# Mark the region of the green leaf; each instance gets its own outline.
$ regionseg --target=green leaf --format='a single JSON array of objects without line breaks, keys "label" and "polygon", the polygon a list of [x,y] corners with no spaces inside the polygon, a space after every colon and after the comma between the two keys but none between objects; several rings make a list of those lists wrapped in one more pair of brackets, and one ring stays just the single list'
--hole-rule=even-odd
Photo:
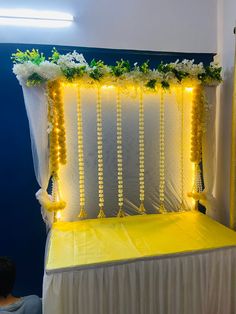
[{"label": "green leaf", "polygon": [[18,49],[17,48],[17,52],[12,54],[11,60],[12,59],[14,63],[21,63],[21,64],[29,61],[33,63],[34,64],[38,65],[44,61],[45,61],[45,57],[43,53],[38,53],[40,52],[36,49],[32,49],[31,51],[27,50],[24,52]]},{"label": "green leaf", "polygon": [[60,57],[60,54],[55,47],[53,47],[52,52],[52,56],[50,57],[49,58],[50,61],[54,63],[57,63]]},{"label": "green leaf", "polygon": [[161,85],[164,90],[165,89],[169,89],[170,85],[169,82],[168,82],[164,80],[161,82]]},{"label": "green leaf", "polygon": [[147,84],[145,86],[152,89],[155,89],[156,85],[156,81],[157,83],[156,79],[153,79],[149,80]]},{"label": "green leaf", "polygon": [[42,77],[38,74],[36,73],[34,73],[28,77],[26,84],[28,86],[33,86],[41,84],[46,82],[46,79]]},{"label": "green leaf", "polygon": [[113,74],[117,77],[119,77],[126,73],[130,72],[131,70],[131,66],[128,60],[126,61],[125,62],[122,58],[120,61],[116,61],[116,65],[114,66],[109,67],[111,68]]},{"label": "green leaf", "polygon": [[147,74],[148,73],[150,69],[149,64],[149,60],[147,60],[147,61],[143,63],[140,67],[140,71],[145,74]]}]

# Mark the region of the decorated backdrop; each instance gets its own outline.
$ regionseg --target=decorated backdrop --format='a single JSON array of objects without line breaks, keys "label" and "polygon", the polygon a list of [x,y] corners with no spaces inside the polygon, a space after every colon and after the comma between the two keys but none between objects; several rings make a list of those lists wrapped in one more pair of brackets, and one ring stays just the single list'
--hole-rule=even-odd
[{"label": "decorated backdrop", "polygon": [[149,61],[139,64],[123,60],[117,61],[115,65],[109,66],[100,60],[92,60],[90,64],[77,52],[61,55],[54,48],[48,61],[38,50],[22,52],[18,51],[12,56],[15,63],[13,70],[23,87],[26,106],[31,128],[32,145],[36,175],[41,188],[36,195],[42,206],[45,221],[59,220],[73,220],[90,217],[102,218],[107,216],[116,215],[121,217],[127,214],[191,210],[197,209],[198,200],[209,207],[214,198],[212,194],[212,168],[204,169],[205,185],[201,164],[204,153],[203,144],[209,120],[210,106],[205,93],[205,86],[218,84],[221,80],[220,73],[221,69],[215,62],[206,67],[201,63],[195,65],[194,60],[182,60],[167,64],[161,63],[155,68],[150,68]]}]

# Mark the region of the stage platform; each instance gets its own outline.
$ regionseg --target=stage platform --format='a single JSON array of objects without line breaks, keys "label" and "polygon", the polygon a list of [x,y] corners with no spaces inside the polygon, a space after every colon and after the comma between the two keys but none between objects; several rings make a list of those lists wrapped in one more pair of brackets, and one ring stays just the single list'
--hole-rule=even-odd
[{"label": "stage platform", "polygon": [[127,216],[123,218],[117,218],[93,219],[74,222],[58,222],[53,225],[50,238],[46,267],[46,271],[61,270],[73,267],[81,267],[106,263],[111,263],[155,257],[159,257],[164,255],[209,250],[229,246],[236,246],[236,233],[206,216],[196,211],[192,212],[180,212],[164,214],[156,214],[141,216]]}]

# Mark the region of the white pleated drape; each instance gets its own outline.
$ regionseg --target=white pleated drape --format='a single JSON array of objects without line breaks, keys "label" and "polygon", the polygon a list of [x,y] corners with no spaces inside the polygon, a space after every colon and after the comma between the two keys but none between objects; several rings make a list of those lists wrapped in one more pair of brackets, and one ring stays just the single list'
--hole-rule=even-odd
[{"label": "white pleated drape", "polygon": [[233,81],[234,86],[233,89],[232,110],[232,114],[231,139],[231,157],[230,178],[230,227],[235,230],[236,228],[236,25],[234,29],[235,39],[235,45],[234,64]]},{"label": "white pleated drape", "polygon": [[151,314],[231,314],[236,313],[236,248],[223,248],[216,250],[187,254],[167,256],[150,260],[146,260],[113,265],[105,265],[88,268],[61,270],[51,273],[46,273],[44,277],[43,298],[43,304],[44,314]]}]

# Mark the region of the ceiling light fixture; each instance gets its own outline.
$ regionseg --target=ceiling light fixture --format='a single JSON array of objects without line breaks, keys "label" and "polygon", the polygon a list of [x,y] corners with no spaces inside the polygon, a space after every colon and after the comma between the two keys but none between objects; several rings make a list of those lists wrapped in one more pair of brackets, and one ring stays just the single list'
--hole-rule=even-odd
[{"label": "ceiling light fixture", "polygon": [[70,26],[74,19],[74,18],[71,14],[63,12],[50,11],[46,11],[27,9],[0,9],[0,25],[16,26],[31,27],[41,27],[50,28],[65,27]]}]

